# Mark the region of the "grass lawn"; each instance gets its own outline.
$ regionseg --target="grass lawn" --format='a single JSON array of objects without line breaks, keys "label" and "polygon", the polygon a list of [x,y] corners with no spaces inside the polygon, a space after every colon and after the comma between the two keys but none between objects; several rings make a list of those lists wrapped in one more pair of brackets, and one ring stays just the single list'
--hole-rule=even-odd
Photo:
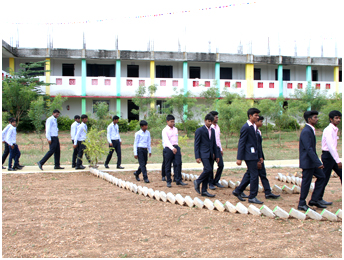
[{"label": "grass lawn", "polygon": [[[268,138],[264,132],[263,134],[263,147],[266,160],[275,160],[298,159],[299,154],[298,151],[298,133],[294,132],[281,132],[281,145],[278,143],[279,133],[269,133]],[[21,152],[20,163],[24,165],[33,165],[42,158],[49,148],[46,138],[43,141],[43,151],[42,148],[42,143],[40,139],[36,134],[32,133],[27,134],[23,133],[17,133],[17,143]],[[122,164],[137,163],[137,161],[133,155],[134,132],[129,132],[125,133],[121,133],[122,145]],[[71,165],[72,151],[73,150],[69,131],[59,131],[59,137],[61,148],[61,165]],[[222,145],[224,152],[224,161],[236,161],[237,146],[239,137],[239,135],[234,135],[228,140],[228,144],[226,148],[226,141],[222,138]],[[188,141],[186,147],[182,147],[182,158],[183,162],[194,162],[194,136],[191,136]],[[159,149],[161,139],[152,139],[152,156],[147,163],[162,163],[162,150]],[[321,154],[321,140],[322,134],[321,130],[316,130],[317,134],[317,150],[319,157]],[[340,136],[338,140],[338,151],[340,158],[342,155],[342,137]],[[46,164],[49,165],[53,165],[53,155]],[[114,152],[113,160],[109,164],[115,164],[117,159]],[[100,160],[104,162],[106,158],[105,154]],[[4,165],[7,166],[8,162],[7,159]],[[181,131],[180,136],[185,135]]]}]

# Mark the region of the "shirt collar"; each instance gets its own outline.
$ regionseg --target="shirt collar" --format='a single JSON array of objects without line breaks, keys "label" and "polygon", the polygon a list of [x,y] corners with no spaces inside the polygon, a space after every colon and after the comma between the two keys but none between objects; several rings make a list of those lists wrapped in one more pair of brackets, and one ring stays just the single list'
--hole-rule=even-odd
[{"label": "shirt collar", "polygon": [[313,130],[315,133],[315,128],[310,124],[306,123],[306,125],[310,126]]},{"label": "shirt collar", "polygon": [[334,124],[330,123],[330,125],[332,128],[333,129],[336,131],[338,131],[338,126],[337,128]]}]

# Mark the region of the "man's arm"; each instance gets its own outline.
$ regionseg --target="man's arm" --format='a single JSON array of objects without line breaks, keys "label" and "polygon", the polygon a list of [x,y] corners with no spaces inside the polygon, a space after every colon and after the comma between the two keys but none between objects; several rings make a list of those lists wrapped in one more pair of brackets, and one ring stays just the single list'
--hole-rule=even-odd
[{"label": "man's arm", "polygon": [[77,127],[77,132],[74,138],[74,145],[77,145],[77,142],[79,138],[81,131],[83,131],[83,128],[80,124],[78,128]]},{"label": "man's arm", "polygon": [[51,141],[51,135],[50,131],[51,127],[51,118],[49,117],[46,121],[46,137],[48,141]]},{"label": "man's arm", "polygon": [[135,133],[134,148],[133,146],[134,150],[134,157],[137,158],[137,148],[139,137],[138,133],[139,132]]},{"label": "man's arm", "polygon": [[200,146],[201,136],[200,129],[197,129],[195,133],[194,149],[195,155],[195,159],[197,159],[201,158],[200,153]]},{"label": "man's arm", "polygon": [[238,144],[237,160],[244,160],[245,154],[245,147],[248,135],[248,133],[249,127],[242,127],[240,134],[240,138]]},{"label": "man's arm", "polygon": [[325,141],[329,150],[330,153],[333,158],[336,162],[337,164],[341,162],[340,161],[339,156],[337,151],[337,147],[335,147],[335,145],[333,141],[332,133],[327,132],[325,133],[324,131],[323,136],[325,137]]},{"label": "man's arm", "polygon": [[111,135],[110,136],[111,127],[111,123],[107,128],[107,140],[110,145],[111,146],[112,146]]},{"label": "man's arm", "polygon": [[300,141],[303,145],[305,149],[307,154],[314,164],[316,168],[317,167],[322,166],[322,164],[315,152],[311,144],[313,141],[314,135],[309,131],[303,131],[302,135],[300,137]]}]

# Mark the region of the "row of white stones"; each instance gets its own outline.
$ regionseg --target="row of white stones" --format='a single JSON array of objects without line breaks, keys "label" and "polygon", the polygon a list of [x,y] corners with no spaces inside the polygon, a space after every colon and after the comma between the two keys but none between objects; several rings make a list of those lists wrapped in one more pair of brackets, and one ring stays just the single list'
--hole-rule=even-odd
[{"label": "row of white stones", "polygon": [[196,197],[193,200],[189,195],[184,198],[179,194],[174,195],[170,192],[166,193],[163,191],[154,190],[150,188],[139,186],[131,182],[119,179],[105,172],[92,168],[90,168],[90,172],[96,176],[105,180],[121,188],[129,190],[140,195],[148,196],[151,198],[165,202],[169,202],[173,204],[185,205],[191,207],[196,206],[199,208],[206,208],[210,210],[216,209],[221,212],[227,211],[232,213],[249,214],[247,213],[258,216],[263,215],[270,218],[274,218],[277,217],[285,219],[292,217],[303,220],[305,220],[307,216],[312,219],[319,220],[325,220],[336,221],[342,218],[342,210],[340,209],[334,214],[324,209],[321,214],[318,213],[311,209],[308,210],[305,214],[292,208],[289,213],[277,206],[272,210],[265,205],[263,205],[260,209],[251,204],[246,208],[240,201],[235,206],[228,201],[223,205],[218,199],[213,202],[207,198],[203,201]]},{"label": "row of white stones", "polygon": [[[301,190],[302,180],[302,178],[293,176],[287,176],[281,173],[277,173],[277,176],[274,178],[282,182],[293,184],[295,185],[291,188],[285,185],[282,188],[283,191],[290,194],[295,193],[299,194]],[[310,186],[309,192],[313,192],[314,191],[315,183],[311,183]]]}]

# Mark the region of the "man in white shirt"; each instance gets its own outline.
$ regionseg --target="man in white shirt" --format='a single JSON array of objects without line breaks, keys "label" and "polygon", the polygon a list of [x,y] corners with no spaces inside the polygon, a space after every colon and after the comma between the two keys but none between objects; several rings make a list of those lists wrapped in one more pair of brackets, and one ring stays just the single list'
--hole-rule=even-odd
[{"label": "man in white shirt", "polygon": [[2,144],[3,142],[5,146],[4,147],[4,151],[2,157],[2,169],[6,169],[3,165],[5,162],[9,154],[9,147],[7,143],[5,142],[5,138],[9,128],[11,127],[11,122],[12,118],[13,117],[9,118],[9,123],[2,131]]},{"label": "man in white shirt", "polygon": [[104,164],[105,168],[109,168],[109,166],[108,165],[112,157],[114,150],[116,151],[117,157],[117,169],[123,169],[125,168],[121,166],[121,141],[119,133],[119,128],[118,124],[119,118],[117,115],[113,117],[113,121],[107,128],[107,139],[110,148],[109,153],[106,160]]},{"label": "man in white shirt", "polygon": [[[23,168],[19,166],[19,162],[20,152],[16,143],[16,121],[13,117],[10,121],[10,126],[8,130],[5,138],[5,142],[8,144],[10,153],[9,160],[8,171],[11,171],[20,170]],[[12,160],[14,160],[14,164],[12,169],[12,167]]]},{"label": "man in white shirt", "polygon": [[60,166],[60,145],[58,135],[58,128],[57,119],[60,115],[60,111],[56,109],[53,112],[52,116],[47,119],[45,127],[46,131],[46,137],[48,141],[49,145],[49,150],[46,154],[41,160],[41,161],[37,162],[38,166],[42,171],[43,169],[42,167],[48,159],[54,154],[54,165],[55,163],[54,169],[64,169],[64,168]]},{"label": "man in white shirt", "polygon": [[[77,128],[80,124],[80,117],[79,115],[75,115],[74,118],[75,122],[71,125],[71,134],[72,144],[74,144],[74,141],[77,130]],[[76,166],[76,162],[78,151],[78,149],[73,149],[72,162],[72,168],[75,168]]]},{"label": "man in white shirt", "polygon": [[[81,114],[81,119],[82,123],[78,126],[76,135],[75,136],[73,148],[76,149],[78,149],[78,156],[75,169],[77,170],[80,169],[85,169],[86,167],[82,165],[82,159],[84,151],[86,147],[83,143],[85,141],[87,132],[87,126],[86,124],[88,120],[88,116],[84,114],[82,116]],[[85,155],[89,162],[90,162],[89,158],[87,154],[85,154]]]}]

